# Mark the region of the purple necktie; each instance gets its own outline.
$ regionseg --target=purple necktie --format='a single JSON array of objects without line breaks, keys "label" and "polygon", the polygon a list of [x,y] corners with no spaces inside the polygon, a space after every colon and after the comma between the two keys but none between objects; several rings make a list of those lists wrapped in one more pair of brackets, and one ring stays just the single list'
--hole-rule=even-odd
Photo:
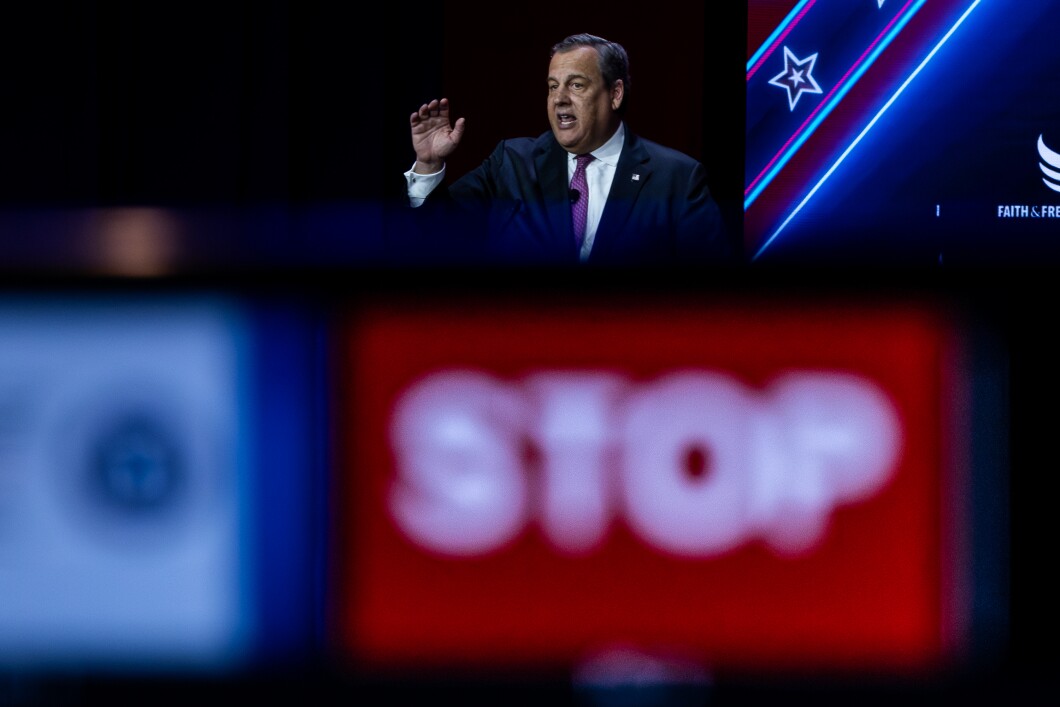
[{"label": "purple necktie", "polygon": [[572,213],[574,234],[576,243],[579,249],[582,245],[585,231],[587,215],[588,189],[585,174],[586,165],[595,158],[590,153],[576,156],[576,168],[570,185],[572,200]]}]

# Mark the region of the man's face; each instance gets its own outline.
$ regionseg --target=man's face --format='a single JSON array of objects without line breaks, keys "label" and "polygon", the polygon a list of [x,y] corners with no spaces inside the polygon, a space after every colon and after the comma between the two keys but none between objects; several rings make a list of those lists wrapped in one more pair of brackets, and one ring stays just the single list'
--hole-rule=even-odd
[{"label": "man's face", "polygon": [[578,154],[587,153],[598,148],[611,137],[619,121],[616,109],[623,98],[623,86],[620,80],[608,90],[599,68],[597,51],[591,47],[579,47],[573,50],[555,54],[551,59],[548,77],[548,108],[550,124],[557,140],[566,150]]}]

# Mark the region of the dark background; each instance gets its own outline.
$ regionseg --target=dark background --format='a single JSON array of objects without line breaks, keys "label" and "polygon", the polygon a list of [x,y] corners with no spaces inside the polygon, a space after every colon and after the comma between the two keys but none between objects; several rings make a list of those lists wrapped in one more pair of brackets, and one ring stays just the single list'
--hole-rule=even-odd
[{"label": "dark background", "polygon": [[[655,2],[651,14],[634,2],[613,3],[605,14],[590,6],[569,6],[561,13],[545,12],[531,4],[508,4],[489,10],[463,3],[416,3],[370,12],[354,3],[228,2],[81,2],[53,0],[6,9],[0,29],[0,155],[0,211],[24,213],[28,210],[152,205],[214,213],[243,209],[241,226],[253,228],[254,208],[283,206],[286,210],[332,209],[333,220],[293,219],[284,245],[274,244],[271,261],[283,261],[285,254],[312,260],[309,250],[320,248],[320,262],[336,252],[333,240],[366,238],[355,210],[333,214],[335,205],[374,207],[403,187],[401,174],[413,161],[407,116],[423,102],[448,94],[455,113],[468,119],[467,140],[450,164],[454,175],[478,165],[502,137],[537,135],[549,129],[544,104],[549,48],[566,34],[587,31],[624,43],[631,55],[633,83],[629,123],[638,133],[703,160],[729,226],[739,233],[741,216],[744,17],[685,2]],[[218,247],[214,260],[233,261],[248,249]],[[355,247],[344,252],[344,265],[363,264]],[[10,228],[0,230],[0,254],[7,245]]]}]

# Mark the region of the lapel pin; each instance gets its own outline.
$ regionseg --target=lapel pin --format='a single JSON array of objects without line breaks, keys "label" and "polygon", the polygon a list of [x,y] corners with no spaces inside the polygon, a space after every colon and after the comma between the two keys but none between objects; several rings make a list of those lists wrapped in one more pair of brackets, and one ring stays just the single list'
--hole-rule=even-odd
[{"label": "lapel pin", "polygon": [[641,176],[637,173],[634,173],[632,176],[632,180],[635,181],[639,181],[640,177]]}]

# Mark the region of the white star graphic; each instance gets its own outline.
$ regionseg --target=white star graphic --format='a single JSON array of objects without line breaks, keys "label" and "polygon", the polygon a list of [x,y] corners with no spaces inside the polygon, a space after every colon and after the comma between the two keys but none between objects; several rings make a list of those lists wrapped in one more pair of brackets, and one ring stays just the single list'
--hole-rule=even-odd
[{"label": "white star graphic", "polygon": [[770,80],[769,84],[785,89],[788,95],[789,109],[793,111],[799,99],[804,93],[821,94],[822,90],[812,75],[813,69],[818,55],[815,53],[805,59],[799,60],[786,45],[784,51],[784,70]]},{"label": "white star graphic", "polygon": [[878,0],[878,8],[882,8],[883,4],[884,4],[885,0]]}]

